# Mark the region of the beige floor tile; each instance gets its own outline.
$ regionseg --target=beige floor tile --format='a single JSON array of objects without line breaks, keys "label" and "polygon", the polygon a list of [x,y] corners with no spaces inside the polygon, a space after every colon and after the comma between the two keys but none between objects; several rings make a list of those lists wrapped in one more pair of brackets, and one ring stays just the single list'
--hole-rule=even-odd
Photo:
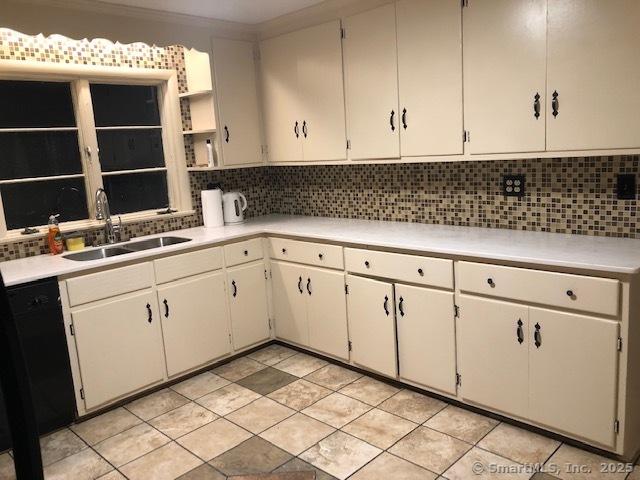
[{"label": "beige floor tile", "polygon": [[202,459],[208,461],[238,445],[252,436],[249,432],[237,426],[225,419],[218,419],[178,439],[177,442]]},{"label": "beige floor tile", "polygon": [[473,446],[449,436],[424,427],[419,427],[389,449],[389,452],[436,473],[441,474],[465,454]]},{"label": "beige floor tile", "polygon": [[317,467],[342,480],[348,477],[381,453],[381,450],[343,432],[338,431],[327,437],[300,455],[301,459]]},{"label": "beige floor tile", "polygon": [[201,374],[174,385],[171,388],[180,394],[192,400],[194,400],[229,384],[229,381],[217,375],[207,372]]},{"label": "beige floor tile", "polygon": [[[522,470],[518,472],[518,464],[509,460],[489,452],[487,452],[475,447],[443,474],[448,480],[468,480],[472,478],[480,480],[527,480],[531,477],[532,473],[527,471],[521,465]],[[502,469],[497,472],[496,469]]]},{"label": "beige floor tile", "polygon": [[5,454],[0,454],[0,479],[5,480],[15,480],[16,477],[14,467],[13,460],[8,453],[3,453]]},{"label": "beige floor tile", "polygon": [[543,464],[559,446],[560,442],[551,439],[517,427],[503,423],[499,425],[478,443],[479,447],[519,463],[528,464]]},{"label": "beige floor tile", "polygon": [[204,464],[200,466],[183,475],[179,476],[177,480],[226,480],[226,476],[222,474],[216,470],[211,466],[207,464]]},{"label": "beige floor tile", "polygon": [[126,477],[116,470],[114,470],[111,472],[106,474],[106,475],[101,476],[96,480],[127,480]]},{"label": "beige floor tile", "polygon": [[303,414],[298,413],[261,433],[260,436],[273,444],[294,455],[298,455],[335,431],[335,429]]},{"label": "beige floor tile", "polygon": [[237,475],[259,474],[270,472],[293,458],[290,454],[259,437],[254,436],[232,449],[217,457],[208,463],[219,471],[232,478]]},{"label": "beige floor tile", "polygon": [[118,408],[101,415],[70,427],[79,436],[90,445],[94,445],[110,437],[141,423],[140,419],[128,411],[123,408]]},{"label": "beige floor tile", "polygon": [[173,439],[178,438],[212,421],[216,420],[218,416],[209,410],[197,404],[192,402],[153,419],[149,423],[166,435]]},{"label": "beige floor tile", "polygon": [[322,386],[334,390],[338,390],[362,377],[362,375],[354,371],[332,364],[326,366],[306,376],[305,379]]},{"label": "beige floor tile", "polygon": [[378,409],[373,409],[342,428],[342,430],[381,449],[387,449],[418,426],[414,423]]},{"label": "beige floor tile", "polygon": [[44,468],[45,480],[93,480],[113,470],[112,466],[91,449],[85,449],[77,453],[61,460]]},{"label": "beige floor tile", "polygon": [[[613,463],[613,460],[563,444],[545,465],[549,473],[563,480],[621,480],[626,478],[627,473],[601,473],[601,464],[604,463],[608,464]],[[586,472],[575,473],[576,468],[585,469],[590,470]],[[557,468],[557,473],[554,469]]]},{"label": "beige floor tile", "polygon": [[402,390],[380,404],[378,408],[402,417],[414,422],[421,424],[446,407],[447,403],[431,397],[409,390]]},{"label": "beige floor tile", "polygon": [[387,384],[368,377],[363,377],[358,380],[344,387],[340,391],[340,393],[355,398],[372,406],[376,406],[385,400],[399,392],[400,390]]},{"label": "beige floor tile", "polygon": [[196,400],[197,403],[221,416],[226,415],[261,397],[258,393],[235,384],[231,384]]},{"label": "beige floor tile", "polygon": [[180,446],[172,442],[128,464],[121,468],[122,473],[130,480],[173,480],[181,475],[190,471],[202,463],[202,461]]},{"label": "beige floor tile", "polygon": [[305,414],[332,426],[339,429],[371,409],[369,405],[347,396],[337,393],[333,393],[307,408],[301,412]]},{"label": "beige floor tile", "polygon": [[435,474],[393,455],[384,452],[351,477],[350,480],[388,480],[392,479],[405,480],[433,480],[437,478]]},{"label": "beige floor tile", "polygon": [[41,438],[40,442],[42,459],[43,465],[46,466],[78,452],[88,447],[86,443],[70,430],[66,428]]},{"label": "beige floor tile", "polygon": [[263,364],[271,366],[298,353],[297,351],[291,349],[281,345],[271,345],[267,347],[252,353],[248,357]]},{"label": "beige floor tile", "polygon": [[640,480],[640,466],[636,466],[632,473],[629,476],[627,480]]},{"label": "beige floor tile", "polygon": [[181,395],[170,389],[164,389],[133,401],[125,406],[129,411],[142,419],[146,421],[186,404],[190,401]]},{"label": "beige floor tile", "polygon": [[145,424],[141,424],[130,429],[115,436],[105,440],[94,447],[96,451],[114,466],[119,467],[156,449],[169,442],[170,439],[149,425]]},{"label": "beige floor tile", "polygon": [[256,434],[261,432],[290,416],[294,414],[295,411],[268,398],[263,397],[241,408],[226,416],[227,419]]},{"label": "beige floor tile", "polygon": [[327,362],[318,358],[303,353],[299,353],[273,365],[276,368],[292,375],[299,377],[303,377],[327,365]]},{"label": "beige floor tile", "polygon": [[218,375],[232,382],[234,382],[250,375],[267,367],[265,365],[247,357],[241,357],[217,368],[213,370],[213,373]]},{"label": "beige floor tile", "polygon": [[301,410],[332,393],[332,391],[319,385],[307,381],[302,378],[269,394],[268,397],[288,406],[296,410]]},{"label": "beige floor tile", "polygon": [[[315,480],[336,480],[335,477],[304,461],[299,458],[294,458],[275,470],[274,473],[289,473],[294,472],[299,473],[314,472],[316,476]],[[293,478],[288,478],[285,480],[304,480],[293,476]]]},{"label": "beige floor tile", "polygon": [[449,406],[440,412],[427,421],[424,425],[430,428],[455,437],[469,443],[476,443],[500,423],[493,419],[453,406]]}]

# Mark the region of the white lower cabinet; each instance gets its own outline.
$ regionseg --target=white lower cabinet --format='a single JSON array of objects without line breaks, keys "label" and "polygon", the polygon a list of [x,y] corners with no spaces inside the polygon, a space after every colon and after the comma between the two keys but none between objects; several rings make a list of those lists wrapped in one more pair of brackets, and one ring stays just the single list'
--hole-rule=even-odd
[{"label": "white lower cabinet", "polygon": [[260,261],[232,268],[227,270],[228,295],[232,328],[233,347],[238,350],[268,339],[270,335],[265,268],[264,262]]},{"label": "white lower cabinet", "polygon": [[397,372],[395,310],[394,306],[393,285],[389,283],[355,276],[347,275],[347,282],[349,290],[347,297],[349,334],[352,347],[351,358],[354,363],[389,376],[396,376]]},{"label": "white lower cabinet", "polygon": [[301,345],[308,345],[309,340],[306,299],[304,287],[305,268],[297,264],[275,261],[271,261],[273,307],[276,330],[276,335],[280,338]]},{"label": "white lower cabinet", "polygon": [[149,386],[162,381],[165,376],[160,320],[155,292],[148,290],[139,293],[125,295],[76,309],[71,313],[86,409],[91,409]]},{"label": "white lower cabinet", "polygon": [[396,284],[395,289],[397,320],[398,363],[399,377],[454,395],[456,391],[456,363],[454,305],[454,293],[406,285]]},{"label": "white lower cabinet", "polygon": [[158,287],[157,294],[161,312],[162,326],[168,376],[171,377],[207,363],[230,352],[229,332],[225,296],[224,274],[219,272],[195,278],[175,282]]}]

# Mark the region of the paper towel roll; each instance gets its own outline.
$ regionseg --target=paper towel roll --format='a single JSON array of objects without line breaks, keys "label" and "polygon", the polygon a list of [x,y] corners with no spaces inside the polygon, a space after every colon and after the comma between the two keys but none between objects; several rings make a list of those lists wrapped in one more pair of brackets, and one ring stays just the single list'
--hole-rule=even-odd
[{"label": "paper towel roll", "polygon": [[207,228],[215,228],[224,226],[223,210],[222,205],[222,191],[219,189],[213,189],[211,190],[203,190],[201,192],[204,226]]}]

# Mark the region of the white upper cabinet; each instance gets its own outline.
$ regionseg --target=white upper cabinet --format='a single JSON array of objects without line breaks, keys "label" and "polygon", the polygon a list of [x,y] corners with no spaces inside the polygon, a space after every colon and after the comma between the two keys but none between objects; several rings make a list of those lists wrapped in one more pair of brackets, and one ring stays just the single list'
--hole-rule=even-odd
[{"label": "white upper cabinet", "polygon": [[372,10],[346,18],[344,22],[345,31],[344,48],[344,65],[347,125],[347,135],[350,142],[349,158],[353,160],[370,159],[399,158],[400,154],[399,136],[401,119],[398,107],[398,70],[396,40],[396,13],[394,4],[389,4]]},{"label": "white upper cabinet", "polygon": [[266,136],[269,149],[270,162],[346,160],[346,152],[344,98],[342,68],[342,53],[339,20],[317,26],[261,42],[261,58]]},{"label": "white upper cabinet", "polygon": [[219,126],[218,137],[222,152],[223,164],[227,166],[250,164],[257,164],[262,162],[260,117],[258,105],[255,58],[255,45],[250,42],[221,39],[213,39],[213,60],[217,98]]},{"label": "white upper cabinet", "polygon": [[401,0],[396,4],[398,65],[400,109],[400,148],[402,156],[450,155],[463,153],[462,58],[461,7],[459,2],[448,0]]},{"label": "white upper cabinet", "polygon": [[[636,0],[549,0],[547,110],[547,150],[574,150],[638,148],[640,144],[640,65],[638,49],[640,45],[640,3]],[[553,94],[557,94],[557,116],[552,111]]]},{"label": "white upper cabinet", "polygon": [[463,14],[464,62],[464,105],[465,127],[470,133],[469,153],[482,154],[545,151],[545,106],[549,99],[545,99],[546,71],[546,40],[547,0],[470,0]]}]

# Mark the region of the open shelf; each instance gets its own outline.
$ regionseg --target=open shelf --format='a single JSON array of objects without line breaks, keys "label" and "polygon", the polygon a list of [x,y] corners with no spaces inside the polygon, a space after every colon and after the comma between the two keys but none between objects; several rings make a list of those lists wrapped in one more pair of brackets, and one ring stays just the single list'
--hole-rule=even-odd
[{"label": "open shelf", "polygon": [[207,95],[211,95],[213,94],[213,90],[201,90],[199,91],[187,92],[179,94],[179,98],[190,98],[202,96]]},{"label": "open shelf", "polygon": [[211,133],[215,133],[217,129],[213,128],[211,129],[203,129],[187,130],[183,131],[183,135],[194,135]]}]

